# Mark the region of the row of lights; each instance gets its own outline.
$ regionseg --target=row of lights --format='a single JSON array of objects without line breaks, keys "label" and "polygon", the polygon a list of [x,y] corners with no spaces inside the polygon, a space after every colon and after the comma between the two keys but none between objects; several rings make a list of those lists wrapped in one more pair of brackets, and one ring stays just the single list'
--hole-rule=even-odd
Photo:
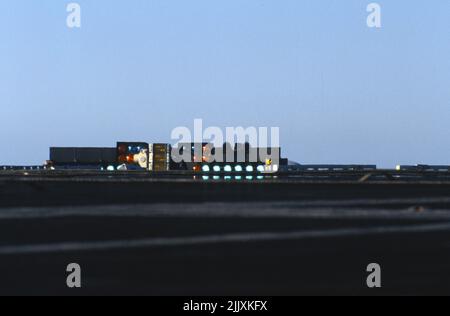
[{"label": "row of lights", "polygon": [[[211,172],[211,168],[209,165],[205,165],[202,167],[202,171],[206,173]],[[226,165],[223,169],[224,172],[233,172],[233,167],[230,165]],[[243,166],[239,165],[238,165],[234,167],[234,171],[237,172],[243,172],[244,170]],[[215,173],[223,171],[221,167],[217,165],[216,165],[212,167],[212,171],[217,172]],[[246,172],[250,173],[254,172],[254,168],[252,165],[248,165],[245,169]],[[260,165],[255,169],[259,172],[264,172],[265,170],[264,166]]]},{"label": "row of lights", "polygon": [[45,169],[44,167],[38,166],[32,166],[14,167],[4,166],[0,169],[5,170],[37,170]]},{"label": "row of lights", "polygon": [[[256,176],[258,177],[250,176],[244,176],[246,177],[240,176],[234,176],[236,177],[228,176],[224,176],[223,179],[226,180],[234,180],[232,179],[239,180],[252,180],[256,179],[259,180],[263,180],[264,178],[264,176]],[[220,180],[223,178],[220,176],[211,176],[213,177],[207,176],[203,176],[202,179],[206,181],[211,179],[214,180]]]}]

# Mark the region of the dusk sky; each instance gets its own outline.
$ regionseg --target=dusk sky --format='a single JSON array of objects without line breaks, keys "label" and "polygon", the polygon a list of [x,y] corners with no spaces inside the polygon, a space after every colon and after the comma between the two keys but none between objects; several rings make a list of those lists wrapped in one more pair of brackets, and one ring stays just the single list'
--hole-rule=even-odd
[{"label": "dusk sky", "polygon": [[[61,0],[1,0],[0,5],[0,139],[1,151],[0,164],[40,164],[47,159],[49,146],[96,146],[113,147],[117,141],[171,142],[171,130],[178,126],[193,127],[193,119],[202,118],[205,126],[263,126],[280,128],[283,155],[301,163],[358,163],[377,164],[382,167],[393,167],[397,164],[450,164],[450,0],[417,1],[375,1],[381,5],[382,28],[369,28],[366,23],[369,0],[309,0],[157,0],[94,0],[65,1]],[[81,29],[71,29],[66,26],[66,5],[75,1],[81,5]]]}]

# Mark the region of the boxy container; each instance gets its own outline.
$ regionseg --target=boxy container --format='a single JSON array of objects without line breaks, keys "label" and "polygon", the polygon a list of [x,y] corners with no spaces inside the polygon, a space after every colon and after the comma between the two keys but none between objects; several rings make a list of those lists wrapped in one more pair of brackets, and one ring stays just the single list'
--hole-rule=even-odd
[{"label": "boxy container", "polygon": [[149,170],[157,172],[168,171],[170,170],[170,164],[171,146],[168,144],[150,144],[149,148],[150,148]]}]

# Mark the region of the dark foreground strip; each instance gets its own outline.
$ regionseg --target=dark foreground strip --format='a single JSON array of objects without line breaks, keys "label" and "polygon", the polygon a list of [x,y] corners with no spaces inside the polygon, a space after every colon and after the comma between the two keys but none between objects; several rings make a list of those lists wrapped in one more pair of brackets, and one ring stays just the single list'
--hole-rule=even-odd
[{"label": "dark foreground strip", "polygon": [[450,230],[450,223],[444,223],[440,224],[413,225],[407,226],[388,226],[368,228],[337,229],[327,230],[305,231],[281,233],[257,233],[231,234],[191,237],[173,238],[150,238],[130,240],[100,241],[102,242],[75,242],[44,244],[28,245],[6,246],[0,247],[0,255],[21,255],[26,254],[49,253],[88,251],[101,251],[117,249],[123,249],[155,247],[192,246],[225,243],[260,242],[265,241],[278,241],[340,237],[386,234],[417,233],[424,233]]}]

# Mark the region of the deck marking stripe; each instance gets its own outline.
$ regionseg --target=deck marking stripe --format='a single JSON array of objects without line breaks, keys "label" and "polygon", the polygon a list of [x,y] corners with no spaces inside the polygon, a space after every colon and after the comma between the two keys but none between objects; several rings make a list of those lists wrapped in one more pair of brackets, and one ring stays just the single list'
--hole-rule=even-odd
[{"label": "deck marking stripe", "polygon": [[441,223],[439,224],[434,224],[402,226],[388,226],[368,228],[339,229],[327,230],[304,231],[280,233],[246,233],[189,237],[159,238],[153,238],[130,240],[100,241],[76,242],[57,243],[28,245],[4,246],[0,247],[0,255],[14,255],[44,253],[75,252],[78,251],[99,251],[119,249],[127,249],[151,247],[163,247],[188,246],[227,243],[274,241],[300,240],[307,239],[357,236],[366,235],[395,234],[404,233],[423,233],[439,231],[450,231],[450,223]]}]

